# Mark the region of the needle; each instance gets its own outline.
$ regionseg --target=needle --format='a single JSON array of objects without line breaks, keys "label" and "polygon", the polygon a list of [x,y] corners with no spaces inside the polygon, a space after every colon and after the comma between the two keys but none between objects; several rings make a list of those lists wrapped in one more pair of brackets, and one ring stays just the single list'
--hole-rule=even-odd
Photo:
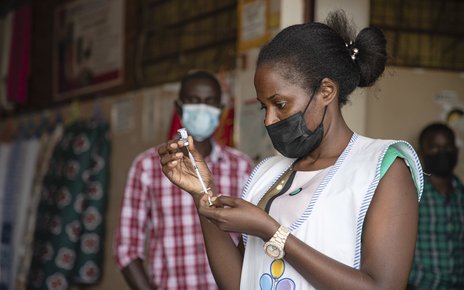
[{"label": "needle", "polygon": [[[206,187],[203,180],[197,165],[193,156],[189,150],[186,146],[188,154],[195,171],[196,174],[199,180],[203,190],[202,192],[206,194],[208,192],[208,188],[206,188]],[[208,202],[209,206],[212,206],[213,204],[212,200],[210,195],[208,195]]]}]

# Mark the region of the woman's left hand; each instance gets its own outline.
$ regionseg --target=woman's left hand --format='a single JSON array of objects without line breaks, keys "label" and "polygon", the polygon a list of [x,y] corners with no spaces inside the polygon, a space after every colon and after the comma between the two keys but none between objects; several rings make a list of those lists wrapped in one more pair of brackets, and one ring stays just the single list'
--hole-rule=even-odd
[{"label": "woman's left hand", "polygon": [[270,215],[260,208],[240,198],[236,198],[227,196],[219,196],[214,199],[214,206],[210,207],[206,196],[201,199],[199,209],[200,214],[204,216],[219,227],[222,231],[243,233],[259,237],[264,240],[268,240],[276,232],[280,225]]}]

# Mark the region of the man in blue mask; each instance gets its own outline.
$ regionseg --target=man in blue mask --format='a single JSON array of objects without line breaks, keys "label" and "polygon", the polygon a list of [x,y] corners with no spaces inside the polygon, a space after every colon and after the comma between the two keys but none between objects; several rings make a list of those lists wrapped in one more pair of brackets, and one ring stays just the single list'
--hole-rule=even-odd
[{"label": "man in blue mask", "polygon": [[178,101],[176,100],[175,105],[177,112],[182,118],[182,124],[195,141],[195,145],[199,149],[203,156],[208,156],[211,151],[211,138],[219,123],[222,109],[221,98],[221,88],[217,79],[211,74],[205,71],[198,71],[188,75],[181,81],[181,88]]},{"label": "man in blue mask", "polygon": [[408,290],[435,290],[464,289],[464,188],[462,182],[453,172],[458,160],[458,149],[456,145],[455,135],[451,128],[441,123],[433,123],[423,129],[419,138],[420,153],[426,175],[424,179],[424,189],[421,201],[419,205],[419,227],[413,267],[409,279]]},{"label": "man in blue mask", "polygon": [[[208,290],[217,288],[209,266],[205,250],[201,227],[195,204],[188,195],[168,180],[162,172],[157,148],[152,148],[137,156],[130,171],[122,203],[120,222],[116,235],[114,250],[116,261],[131,289],[187,289]],[[197,149],[201,153],[209,168],[215,175],[215,182],[222,194],[238,197],[251,171],[252,162],[246,155],[232,148],[220,145],[213,140],[212,136],[218,125],[222,109],[220,84],[214,75],[205,71],[197,71],[182,78],[179,96],[175,103],[175,107],[182,120],[182,124],[193,138]],[[145,243],[148,248],[145,252]]]}]

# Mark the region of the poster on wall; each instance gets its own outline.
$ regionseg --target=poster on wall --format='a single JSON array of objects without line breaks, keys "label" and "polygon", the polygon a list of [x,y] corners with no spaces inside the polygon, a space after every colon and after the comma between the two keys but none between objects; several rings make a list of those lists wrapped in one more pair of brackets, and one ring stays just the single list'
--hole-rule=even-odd
[{"label": "poster on wall", "polygon": [[268,41],[270,37],[267,27],[267,20],[269,0],[240,0],[238,8],[239,16],[239,50],[242,51],[253,47],[257,47],[262,44]]},{"label": "poster on wall", "polygon": [[124,74],[124,0],[75,0],[61,5],[55,10],[54,29],[54,53],[53,57],[54,65],[54,86],[55,98],[59,100],[85,94],[94,93],[119,85],[123,82]]}]

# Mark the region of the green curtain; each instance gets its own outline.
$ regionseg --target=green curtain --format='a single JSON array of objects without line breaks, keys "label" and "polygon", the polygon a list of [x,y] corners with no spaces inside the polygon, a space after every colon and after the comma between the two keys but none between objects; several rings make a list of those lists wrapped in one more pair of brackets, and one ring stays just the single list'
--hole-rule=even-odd
[{"label": "green curtain", "polygon": [[34,240],[34,253],[29,274],[28,289],[55,289],[59,290],[68,289],[75,283],[92,284],[98,282],[102,272],[105,215],[107,200],[107,192],[109,180],[109,160],[110,152],[109,129],[108,124],[102,121],[78,121],[67,126],[52,155],[48,171],[43,181],[43,188],[38,210]]}]

